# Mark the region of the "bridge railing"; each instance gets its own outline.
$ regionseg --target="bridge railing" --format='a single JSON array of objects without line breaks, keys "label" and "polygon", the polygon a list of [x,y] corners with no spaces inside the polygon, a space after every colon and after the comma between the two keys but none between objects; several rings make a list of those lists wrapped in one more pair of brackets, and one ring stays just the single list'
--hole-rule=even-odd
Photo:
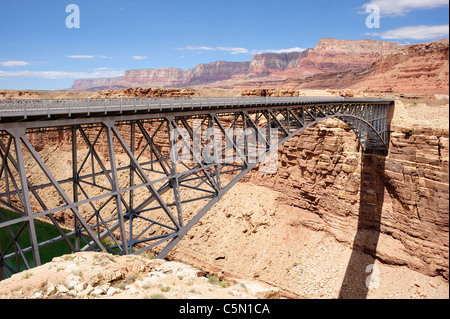
[{"label": "bridge railing", "polygon": [[[11,117],[22,117],[43,115],[87,113],[99,113],[140,111],[186,109],[221,108],[286,105],[328,103],[342,103],[346,101],[353,102],[358,101],[358,99],[353,99],[334,97],[221,97],[217,98],[211,97],[194,97],[190,98],[114,98],[92,99],[42,99],[0,100],[0,118]],[[391,100],[369,99],[364,99],[363,102],[392,102]]]},{"label": "bridge railing", "polygon": [[250,97],[208,98],[203,98],[195,97],[193,98],[127,98],[93,99],[32,99],[10,100],[0,100],[0,117],[24,115],[31,115],[37,113],[46,113],[50,114],[87,112],[110,111],[127,111],[131,110],[189,108],[218,107],[250,106],[263,105],[271,105],[283,103],[287,104],[305,102],[304,98],[270,97]]}]

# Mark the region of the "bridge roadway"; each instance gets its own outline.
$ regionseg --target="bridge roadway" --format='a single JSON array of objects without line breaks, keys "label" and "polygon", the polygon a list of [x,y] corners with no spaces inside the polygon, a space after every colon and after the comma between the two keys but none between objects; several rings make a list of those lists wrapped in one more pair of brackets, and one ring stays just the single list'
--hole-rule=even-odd
[{"label": "bridge roadway", "polygon": [[[0,234],[4,239],[0,243],[0,279],[41,264],[41,250],[57,242],[65,242],[70,251],[104,250],[124,255],[132,253],[138,254],[151,250],[163,259],[200,219],[242,178],[271,154],[275,154],[278,147],[303,130],[327,118],[337,118],[345,122],[355,133],[364,152],[386,152],[389,144],[389,117],[392,113],[394,100],[326,97],[241,97],[237,98],[169,98],[123,99],[45,100],[0,100]],[[71,150],[71,161],[64,161],[63,177],[51,170],[55,163],[48,163],[43,142],[51,138],[41,136],[55,131],[65,131],[64,147]],[[36,232],[36,219],[44,219],[58,231],[58,237],[42,239]],[[180,142],[192,160],[184,164],[177,148]],[[61,213],[74,222],[71,232],[64,231],[68,226],[61,222]],[[195,141],[203,128],[207,128],[206,140]],[[230,130],[244,130],[245,134],[230,135]],[[231,155],[232,161],[219,157],[221,153]],[[122,161],[115,160],[117,151],[121,153]],[[196,202],[197,211],[192,211],[192,202]],[[170,148],[165,151],[161,142]],[[55,199],[43,194],[54,194]]]}]

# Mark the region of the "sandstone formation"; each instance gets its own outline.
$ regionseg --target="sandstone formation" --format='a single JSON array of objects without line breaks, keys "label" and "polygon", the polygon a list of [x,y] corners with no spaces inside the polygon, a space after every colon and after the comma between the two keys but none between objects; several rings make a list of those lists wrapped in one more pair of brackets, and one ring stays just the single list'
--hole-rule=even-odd
[{"label": "sandstone formation", "polygon": [[169,98],[182,97],[186,98],[191,97],[198,96],[198,92],[188,89],[175,89],[153,88],[149,88],[142,87],[138,88],[132,88],[116,90],[109,90],[97,92],[93,94],[91,98],[164,98]]},{"label": "sandstone formation", "polygon": [[386,54],[379,58],[376,62],[370,69],[370,73],[366,75],[352,87],[366,90],[383,91],[390,91],[415,93],[419,92],[448,94],[449,90],[449,40],[442,40],[430,43],[414,45],[408,47],[403,50]]},{"label": "sandstone formation", "polygon": [[247,77],[258,77],[267,76],[273,73],[278,72],[282,72],[288,69],[293,68],[298,66],[303,59],[307,57],[310,50],[306,50],[302,52],[287,53],[283,54],[263,54],[255,55],[252,59],[248,70]]},{"label": "sandstone formation", "polygon": [[[448,280],[448,235],[449,188],[448,184],[449,172],[448,151],[449,131],[395,126],[391,138],[390,153],[386,158],[376,155],[361,155],[354,140],[353,131],[338,121],[331,121],[301,133],[301,138],[290,140],[281,148],[279,154],[281,162],[278,173],[272,177],[262,176],[255,170],[246,180],[262,185],[266,185],[286,194],[282,201],[290,206],[300,208],[320,217],[320,221],[303,221],[305,226],[317,229],[327,229],[338,241],[350,243],[354,238],[349,231],[357,225],[362,237],[368,237],[356,243],[358,249],[369,253],[389,264],[404,265],[430,276],[442,276]],[[372,241],[376,232],[381,232],[378,248],[377,241]]]},{"label": "sandstone formation", "polygon": [[78,99],[101,98],[147,98],[196,97],[237,97],[241,96],[241,90],[207,89],[177,88],[136,87],[138,88],[125,88],[113,89],[81,91],[46,91],[24,90],[0,90],[0,100],[7,99]]},{"label": "sandstone formation", "polygon": [[199,299],[203,298],[238,299],[280,299],[280,292],[278,288],[252,280],[243,280],[239,278],[226,278],[217,274],[208,274],[192,267],[178,262],[168,262],[161,260],[155,260],[140,256],[115,256],[105,253],[77,253],[54,258],[51,262],[39,267],[14,275],[10,278],[0,282],[0,299]]},{"label": "sandstone formation", "polygon": [[[388,157],[361,154],[354,134],[347,126],[336,120],[330,120],[303,132],[296,138],[289,141],[279,149],[279,167],[276,175],[262,175],[256,170],[246,177],[243,184],[206,216],[174,253],[178,261],[192,262],[191,255],[205,262],[219,265],[225,270],[247,275],[312,298],[410,298],[417,291],[415,298],[447,298],[449,271],[449,208],[448,129],[429,129],[399,125],[394,125]],[[381,274],[381,287],[377,290],[366,287],[367,269],[371,265],[377,265]]]},{"label": "sandstone formation", "polygon": [[76,80],[71,89],[75,91],[86,90],[96,90],[112,88],[139,87],[177,87],[196,86],[231,87],[235,84],[251,82],[257,79],[261,82],[286,80],[290,78],[301,79],[317,74],[328,73],[368,67],[383,53],[396,51],[404,46],[394,43],[371,40],[341,40],[325,38],[319,42],[315,49],[308,49],[302,52],[275,54],[263,54],[255,55],[250,62],[226,62],[222,61],[198,65],[192,69],[186,71],[181,69],[171,68],[135,70],[126,71],[125,75],[117,78],[99,79],[86,79]]},{"label": "sandstone formation", "polygon": [[202,84],[241,77],[245,76],[248,72],[249,64],[248,62],[228,62],[220,61],[207,64],[200,64],[195,67],[187,72],[186,77],[183,82],[178,84],[177,86],[192,86],[198,84]]},{"label": "sandstone formation", "polygon": [[188,86],[230,79],[237,77],[246,75],[249,66],[249,62],[228,62],[220,61],[207,64],[202,64],[198,65],[194,68],[187,71],[180,69],[172,68],[152,69],[134,70],[126,71],[124,76],[115,78],[95,79],[83,79],[75,81],[71,89],[75,91],[90,90],[106,89],[111,86],[115,86],[119,88],[152,87],[171,87]]},{"label": "sandstone formation", "polygon": [[314,49],[284,54],[265,54],[255,55],[250,62],[215,62],[207,64],[201,64],[187,71],[173,68],[167,68],[151,70],[128,70],[123,77],[103,79],[88,79],[76,80],[71,90],[75,91],[90,90],[94,91],[141,87],[181,87],[249,89],[258,88],[313,89],[346,89],[351,88],[364,91],[414,93],[432,93],[447,94],[449,86],[449,40],[406,46],[394,43],[371,40],[341,40],[325,38]]},{"label": "sandstone formation", "polygon": [[388,52],[394,52],[404,47],[396,43],[371,40],[358,40],[354,41],[325,38],[319,42],[315,49],[308,52],[307,56],[303,59],[292,69],[288,70],[280,75],[285,77],[294,78],[306,78],[313,75],[325,73],[325,74],[350,70],[352,69],[365,68],[371,66],[376,59],[381,55]]},{"label": "sandstone formation", "polygon": [[[449,90],[449,40],[442,40],[434,42],[408,46],[400,50],[389,51],[375,59],[373,65],[357,60],[364,55],[374,57],[374,55],[362,52],[360,56],[344,53],[340,58],[346,57],[355,62],[354,66],[343,70],[337,57],[330,58],[328,50],[319,54],[313,53],[302,61],[304,70],[311,70],[312,76],[302,77],[292,72],[289,78],[273,78],[237,84],[233,87],[244,89],[255,88],[276,87],[290,89],[331,89],[335,90],[344,89],[355,89],[367,92],[390,92],[418,94],[448,94]],[[309,60],[314,67],[304,66]]]},{"label": "sandstone formation", "polygon": [[242,91],[241,96],[256,97],[298,97],[300,96],[300,92],[292,89],[254,89],[252,90],[246,90]]}]

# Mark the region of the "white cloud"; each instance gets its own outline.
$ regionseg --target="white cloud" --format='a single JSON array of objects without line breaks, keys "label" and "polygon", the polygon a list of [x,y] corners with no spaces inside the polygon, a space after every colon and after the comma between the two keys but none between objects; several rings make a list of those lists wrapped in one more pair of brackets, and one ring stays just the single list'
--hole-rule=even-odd
[{"label": "white cloud", "polygon": [[215,49],[222,51],[226,51],[231,53],[232,54],[245,54],[249,53],[249,50],[244,48],[238,48],[222,47],[218,47]]},{"label": "white cloud", "polygon": [[106,59],[111,58],[107,56],[95,55],[71,55],[66,57],[76,59],[92,59],[97,58]]},{"label": "white cloud", "polygon": [[132,56],[131,58],[134,60],[144,60],[148,58],[149,57],[143,56]]},{"label": "white cloud", "polygon": [[176,49],[179,50],[183,50],[202,51],[224,51],[229,52],[232,54],[242,54],[249,53],[249,50],[244,48],[240,48],[220,47],[216,47],[196,46],[187,46],[189,47],[181,48]]},{"label": "white cloud", "polygon": [[0,66],[9,67],[23,66],[27,66],[31,64],[30,63],[23,61],[3,61],[5,62],[0,62]]},{"label": "white cloud", "polygon": [[188,50],[201,51],[205,51],[216,50],[216,48],[207,47],[203,46],[189,46],[185,48],[179,48],[176,50]]},{"label": "white cloud", "polygon": [[72,56],[67,56],[68,58],[79,59],[92,59],[96,57],[92,55],[70,55]]},{"label": "white cloud", "polygon": [[273,53],[282,54],[280,53],[285,53],[300,52],[304,51],[307,49],[296,47],[294,48],[285,49],[271,50],[272,49],[266,50],[255,50],[251,52],[254,54]]},{"label": "white cloud", "polygon": [[380,7],[381,15],[386,16],[402,16],[414,10],[431,9],[448,6],[450,2],[447,0],[371,0],[371,2],[363,4],[364,9],[369,5],[376,5]]},{"label": "white cloud", "polygon": [[238,48],[226,47],[216,47],[196,46],[189,46],[185,48],[179,48],[176,50],[182,50],[205,51],[222,51],[229,52],[232,54],[250,54],[275,53],[283,53],[300,52],[306,50],[298,47],[286,49],[278,49],[258,50],[254,50],[250,51],[249,49],[236,47]]},{"label": "white cloud", "polygon": [[429,26],[424,25],[422,26],[409,26],[387,31],[380,33],[369,33],[365,35],[377,36],[385,40],[402,40],[406,39],[422,41],[427,40],[433,40],[448,37],[449,35],[449,25],[445,25]]},{"label": "white cloud", "polygon": [[124,75],[124,71],[120,70],[108,69],[102,68],[98,68],[93,71],[89,72],[77,72],[55,71],[0,71],[0,77],[9,78],[9,77],[30,78],[58,79],[71,79],[94,78],[101,78],[118,77]]}]

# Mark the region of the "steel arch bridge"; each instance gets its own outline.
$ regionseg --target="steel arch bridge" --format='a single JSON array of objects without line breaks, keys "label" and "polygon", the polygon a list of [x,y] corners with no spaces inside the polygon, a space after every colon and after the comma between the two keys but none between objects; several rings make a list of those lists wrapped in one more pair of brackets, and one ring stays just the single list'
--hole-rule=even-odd
[{"label": "steel arch bridge", "polygon": [[[0,279],[41,264],[43,250],[57,243],[64,243],[69,251],[108,251],[120,254],[139,254],[151,250],[163,259],[200,219],[244,176],[257,165],[264,162],[265,173],[276,172],[276,157],[278,147],[303,130],[327,118],[337,118],[345,122],[357,134],[363,152],[387,152],[389,135],[388,114],[395,100],[347,98],[208,98],[140,99],[60,100],[8,100],[0,101],[0,257]],[[44,236],[35,229],[42,220],[54,226],[56,234],[50,238]],[[50,155],[45,141],[52,141],[61,149]]]}]

